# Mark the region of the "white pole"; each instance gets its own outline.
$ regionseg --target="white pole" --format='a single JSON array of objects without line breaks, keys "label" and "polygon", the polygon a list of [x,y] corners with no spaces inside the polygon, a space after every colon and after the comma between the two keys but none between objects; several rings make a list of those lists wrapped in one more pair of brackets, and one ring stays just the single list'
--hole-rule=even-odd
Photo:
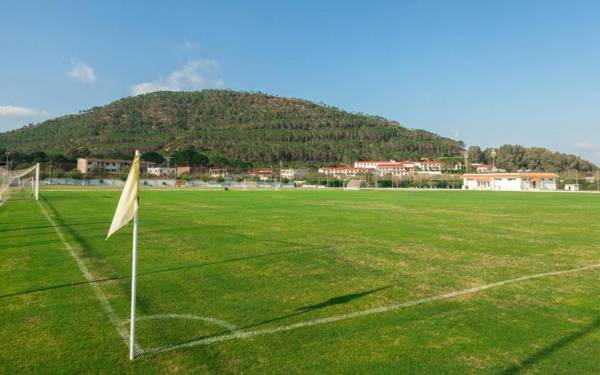
[{"label": "white pole", "polygon": [[39,200],[39,186],[40,168],[40,164],[38,163],[36,164],[35,177],[35,199],[36,201]]},{"label": "white pole", "polygon": [[[135,355],[135,339],[136,305],[136,295],[137,273],[137,262],[138,228],[138,211],[136,210],[134,214],[133,223],[133,239],[132,266],[131,293],[131,304],[130,327],[129,359],[134,361]],[[140,155],[139,151],[136,149],[136,157]]]}]

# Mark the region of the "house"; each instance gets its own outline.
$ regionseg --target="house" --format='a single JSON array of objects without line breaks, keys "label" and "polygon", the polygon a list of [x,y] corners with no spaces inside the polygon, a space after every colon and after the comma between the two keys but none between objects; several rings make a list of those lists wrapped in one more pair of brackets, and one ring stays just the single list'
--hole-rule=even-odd
[{"label": "house", "polygon": [[209,170],[209,177],[212,178],[223,178],[229,175],[228,169],[212,168],[210,169]]},{"label": "house", "polygon": [[147,173],[152,176],[162,177],[166,177],[175,176],[176,174],[176,168],[166,167],[148,167],[147,169]]},{"label": "house", "polygon": [[203,168],[199,167],[181,166],[177,166],[179,167],[176,167],[176,176],[179,177],[183,175],[194,175],[202,173],[202,169]]},{"label": "house", "polygon": [[262,181],[266,181],[271,180],[275,178],[275,174],[271,168],[264,168],[260,169],[254,170],[249,173],[249,175],[253,177],[257,177]]},{"label": "house", "polygon": [[[77,168],[82,174],[91,173],[117,173],[130,171],[129,170],[132,164],[132,160],[110,159],[86,158],[77,158]],[[140,168],[144,170],[155,165],[155,163],[142,161],[140,164]]]},{"label": "house", "polygon": [[336,178],[342,178],[355,177],[356,175],[376,172],[376,170],[372,168],[358,167],[323,167],[319,168],[318,172],[322,174]]},{"label": "house", "polygon": [[463,189],[468,190],[483,190],[506,191],[557,191],[557,185],[558,175],[554,173],[488,173],[486,174],[467,174],[463,175]]},{"label": "house", "polygon": [[280,172],[280,176],[283,180],[283,178],[290,180],[293,180],[299,178],[303,178],[307,176],[309,172],[308,168],[300,168],[294,169],[290,168],[288,169],[281,169]]},{"label": "house", "polygon": [[565,184],[565,191],[579,191],[580,189],[580,185],[578,184]]},{"label": "house", "polygon": [[596,177],[594,176],[586,176],[585,179],[587,183],[592,183],[596,182]]}]

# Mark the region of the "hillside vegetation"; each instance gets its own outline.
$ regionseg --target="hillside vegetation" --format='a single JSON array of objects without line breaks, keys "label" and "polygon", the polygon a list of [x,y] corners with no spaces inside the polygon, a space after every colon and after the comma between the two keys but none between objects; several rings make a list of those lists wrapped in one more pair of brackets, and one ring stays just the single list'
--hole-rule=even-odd
[{"label": "hillside vegetation", "polygon": [[484,150],[477,146],[473,146],[469,148],[469,160],[473,163],[481,163],[492,164],[494,161],[498,168],[506,169],[508,171],[525,170],[555,172],[564,172],[575,171],[588,172],[598,169],[593,163],[582,159],[576,155],[554,152],[544,148],[536,147],[527,148],[519,145],[504,145],[495,150],[496,156],[492,156],[493,151],[490,147]]},{"label": "hillside vegetation", "polygon": [[192,147],[208,156],[250,162],[256,165],[282,162],[341,163],[361,159],[405,159],[426,156],[433,157],[455,155],[462,149],[462,143],[424,131],[404,128],[397,123],[383,118],[348,112],[332,107],[303,100],[278,97],[259,93],[250,93],[225,90],[206,90],[197,92],[160,92],[122,99],[107,105],[0,134],[0,147],[11,151],[25,152],[42,151],[48,154],[112,156],[131,155],[135,147],[145,151],[156,151],[164,155]]}]

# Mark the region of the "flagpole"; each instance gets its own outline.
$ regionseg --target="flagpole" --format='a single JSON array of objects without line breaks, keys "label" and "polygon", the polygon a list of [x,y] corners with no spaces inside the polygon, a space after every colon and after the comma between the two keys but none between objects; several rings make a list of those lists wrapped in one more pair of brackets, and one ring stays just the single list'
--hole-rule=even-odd
[{"label": "flagpole", "polygon": [[[129,357],[130,360],[134,360],[135,356],[135,334],[136,312],[136,295],[137,273],[137,258],[138,236],[138,210],[136,210],[133,219],[132,264],[131,293],[131,304],[130,327]],[[138,157],[141,153],[137,149],[134,156]],[[139,190],[139,180],[137,188]]]}]

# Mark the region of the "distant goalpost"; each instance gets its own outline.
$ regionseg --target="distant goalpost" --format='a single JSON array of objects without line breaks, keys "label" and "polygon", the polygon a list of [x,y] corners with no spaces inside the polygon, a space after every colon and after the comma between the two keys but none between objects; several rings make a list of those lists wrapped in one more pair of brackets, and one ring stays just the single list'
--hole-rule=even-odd
[{"label": "distant goalpost", "polygon": [[21,192],[21,194],[25,194],[31,188],[31,195],[37,200],[39,200],[39,187],[40,165],[38,163],[33,166],[24,169],[12,170],[5,168],[0,168],[0,202],[7,201],[11,195],[17,192]]},{"label": "distant goalpost", "polygon": [[362,184],[363,181],[359,179],[348,180],[346,187],[344,188],[347,190],[358,190],[361,188]]}]

